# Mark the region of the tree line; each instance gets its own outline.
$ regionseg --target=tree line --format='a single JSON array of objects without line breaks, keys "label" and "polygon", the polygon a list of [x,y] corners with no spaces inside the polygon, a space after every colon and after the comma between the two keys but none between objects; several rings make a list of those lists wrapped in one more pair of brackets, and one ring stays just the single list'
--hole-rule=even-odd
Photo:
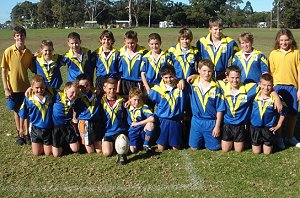
[{"label": "tree line", "polygon": [[206,27],[209,18],[213,16],[217,16],[223,19],[225,26],[232,27],[252,27],[256,26],[258,22],[265,21],[269,22],[279,14],[280,16],[281,26],[296,28],[300,27],[300,2],[297,0],[274,0],[274,10],[267,12],[254,12],[250,1],[246,2],[243,8],[239,6],[244,2],[240,0],[189,0],[189,5],[169,0],[76,0],[40,0],[40,2],[34,3],[27,1],[18,4],[11,10],[11,20],[6,23],[16,24],[38,28],[61,27],[70,26],[83,26],[85,21],[96,21],[100,24],[104,25],[113,24],[115,20],[130,20],[130,24],[135,27],[152,25],[153,26],[158,25],[159,21],[173,21],[178,26]]}]

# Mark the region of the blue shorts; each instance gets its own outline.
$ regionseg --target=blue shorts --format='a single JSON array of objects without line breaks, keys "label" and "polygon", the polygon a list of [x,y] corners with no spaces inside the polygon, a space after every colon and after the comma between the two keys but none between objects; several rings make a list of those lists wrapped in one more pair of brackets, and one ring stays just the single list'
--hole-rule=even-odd
[{"label": "blue shorts", "polygon": [[131,146],[139,147],[142,146],[143,142],[144,142],[145,138],[144,126],[140,126],[136,127],[131,127],[130,126],[128,135],[130,147]]},{"label": "blue shorts", "polygon": [[181,145],[182,139],[182,124],[181,120],[176,119],[176,120],[161,118],[159,118],[159,130],[160,134],[158,140],[157,139],[157,144],[164,146],[168,146],[169,145],[173,147],[177,147]]},{"label": "blue shorts", "polygon": [[299,114],[298,113],[298,109],[297,92],[297,88],[291,85],[276,85],[275,87],[274,85],[274,90],[282,97],[288,108],[288,114],[295,115]]},{"label": "blue shorts", "polygon": [[212,136],[212,132],[215,126],[216,120],[214,120],[200,119],[193,116],[192,118],[190,131],[189,144],[190,147],[200,149],[205,147],[206,148],[210,150],[218,150],[221,148],[220,143],[220,138],[216,138]]},{"label": "blue shorts", "polygon": [[15,110],[13,111],[17,112],[19,111],[25,97],[25,92],[20,92],[16,93],[12,93],[11,97],[6,98],[6,106],[8,110]]}]

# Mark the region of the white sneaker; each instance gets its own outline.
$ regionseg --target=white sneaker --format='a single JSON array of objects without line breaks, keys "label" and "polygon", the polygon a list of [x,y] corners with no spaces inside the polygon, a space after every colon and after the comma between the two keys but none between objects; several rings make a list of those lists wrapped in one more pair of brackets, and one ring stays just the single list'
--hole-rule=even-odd
[{"label": "white sneaker", "polygon": [[[290,138],[286,138],[287,142],[292,145],[297,147],[299,146],[300,148],[300,143],[294,136]],[[298,143],[298,146],[297,145]]]},{"label": "white sneaker", "polygon": [[286,148],[284,142],[283,138],[281,136],[277,136],[275,140],[275,144],[279,149],[284,150]]}]

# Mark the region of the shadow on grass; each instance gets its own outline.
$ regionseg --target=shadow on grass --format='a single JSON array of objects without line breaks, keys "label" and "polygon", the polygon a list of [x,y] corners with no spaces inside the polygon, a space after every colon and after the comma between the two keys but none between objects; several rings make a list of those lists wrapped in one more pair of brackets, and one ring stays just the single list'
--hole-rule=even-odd
[{"label": "shadow on grass", "polygon": [[131,154],[129,155],[134,155],[134,156],[128,159],[128,163],[138,160],[140,160],[150,158],[154,156],[157,156],[161,154],[161,152],[157,152],[153,150],[149,152],[140,152],[136,154]]}]

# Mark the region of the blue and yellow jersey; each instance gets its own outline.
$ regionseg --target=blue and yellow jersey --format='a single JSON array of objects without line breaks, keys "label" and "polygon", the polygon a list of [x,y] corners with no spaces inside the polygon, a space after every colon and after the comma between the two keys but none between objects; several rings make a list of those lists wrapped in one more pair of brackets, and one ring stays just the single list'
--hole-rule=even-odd
[{"label": "blue and yellow jersey", "polygon": [[171,90],[167,90],[166,86],[163,81],[158,85],[156,85],[150,89],[149,96],[152,101],[156,103],[155,108],[155,115],[159,117],[160,118],[170,118],[168,119],[176,118],[176,119],[180,118],[183,114],[185,109],[186,99],[186,90],[181,90],[176,87],[176,84]]},{"label": "blue and yellow jersey", "polygon": [[126,121],[126,112],[124,106],[124,100],[122,97],[118,96],[113,106],[110,106],[109,102],[106,95],[103,95],[101,102],[103,109],[101,118],[104,122],[105,132],[105,136],[111,136],[123,133],[127,130]]},{"label": "blue and yellow jersey", "polygon": [[135,108],[132,106],[126,109],[127,113],[127,121],[130,126],[132,123],[133,122],[138,122],[146,119],[151,116],[154,116],[153,113],[147,105],[143,104],[142,104]]},{"label": "blue and yellow jersey", "polygon": [[114,48],[110,51],[108,55],[106,56],[103,50],[103,49],[102,45],[101,47],[95,50],[92,54],[94,64],[96,68],[96,76],[99,77],[116,78],[118,74],[119,58],[120,53],[119,52],[118,50]]},{"label": "blue and yellow jersey", "polygon": [[243,85],[245,84],[240,83],[239,89],[236,93],[232,93],[231,89],[230,88],[230,83],[226,83],[222,81],[218,81],[223,93],[226,109],[224,116],[224,123],[234,125],[244,124],[245,122],[249,121],[251,112],[251,105],[256,94],[259,88],[256,83],[250,83]]},{"label": "blue and yellow jersey", "polygon": [[225,112],[226,109],[224,100],[221,89],[220,89],[219,85],[215,81],[211,81],[210,85],[211,86],[204,90],[200,87],[199,83],[200,81],[200,77],[199,77],[194,80],[193,84],[188,84],[190,100],[191,102],[191,108],[193,116],[203,119],[216,119],[216,116],[217,112]]},{"label": "blue and yellow jersey", "polygon": [[126,48],[124,45],[120,50],[120,55],[119,68],[119,72],[123,74],[121,74],[121,79],[129,80],[134,81],[141,81],[140,69],[143,55],[147,53],[147,51],[145,47],[137,45],[137,51],[133,57],[131,59],[128,55],[126,49]]},{"label": "blue and yellow jersey", "polygon": [[196,45],[199,51],[201,59],[208,59],[212,61],[214,63],[216,72],[225,72],[227,67],[231,65],[234,54],[239,50],[238,46],[235,41],[231,38],[226,36],[223,36],[221,40],[220,45],[215,48],[210,38],[211,38],[211,34],[209,33],[206,37],[202,37],[197,41]]},{"label": "blue and yellow jersey", "polygon": [[241,82],[245,83],[252,82],[259,82],[261,75],[266,72],[269,72],[268,65],[268,61],[264,54],[261,52],[255,49],[253,49],[252,53],[250,53],[248,57],[246,57],[242,50],[238,51],[234,56],[232,65],[234,65],[238,66],[241,70]]},{"label": "blue and yellow jersey", "polygon": [[54,127],[53,126],[52,116],[53,108],[53,102],[52,97],[48,94],[47,93],[42,101],[36,96],[32,94],[29,98],[25,97],[23,103],[20,108],[19,115],[22,119],[26,119],[28,116],[31,124],[37,127],[46,129]]},{"label": "blue and yellow jersey", "polygon": [[148,83],[151,85],[159,84],[161,80],[161,76],[160,71],[167,63],[172,64],[171,58],[169,53],[162,51],[156,61],[151,54],[152,54],[152,51],[149,51],[148,53],[144,55],[142,59],[141,72],[144,72]]},{"label": "blue and yellow jersey", "polygon": [[74,109],[76,113],[76,116],[78,120],[86,120],[96,122],[100,122],[101,118],[101,109],[102,109],[100,101],[101,101],[101,95],[98,95],[92,92],[91,92],[88,94],[81,93],[80,92],[79,97],[75,102]]},{"label": "blue and yellow jersey", "polygon": [[270,98],[264,99],[261,96],[261,91],[259,91],[253,101],[252,106],[251,120],[250,120],[252,125],[258,127],[272,127],[277,125],[277,123],[279,115],[284,115],[285,113],[285,107],[279,114],[277,110],[278,109],[274,109],[274,105],[275,101],[274,97],[270,96]]},{"label": "blue and yellow jersey", "polygon": [[172,62],[175,68],[176,74],[176,78],[179,79],[186,79],[191,75],[196,73],[196,69],[197,63],[199,60],[199,53],[196,47],[190,46],[190,47],[185,53],[183,52],[182,51],[179,43],[169,48],[168,51],[170,53]]},{"label": "blue and yellow jersey", "polygon": [[62,78],[60,70],[61,66],[65,65],[64,64],[63,60],[63,56],[56,54],[54,54],[51,62],[49,63],[45,62],[44,57],[42,54],[34,58],[34,61],[35,73],[40,75],[43,76],[44,80],[45,83],[47,87],[51,87],[54,89],[59,89],[63,81]]},{"label": "blue and yellow jersey", "polygon": [[73,111],[74,101],[71,101],[67,99],[66,93],[62,90],[57,90],[57,91],[55,95],[55,100],[53,106],[53,116],[52,114],[54,126],[60,126],[64,125],[69,124],[73,117]]},{"label": "blue and yellow jersey", "polygon": [[81,59],[79,59],[75,56],[74,55],[72,49],[71,49],[65,54],[64,59],[65,64],[68,66],[68,77],[67,81],[70,82],[71,82],[75,81],[77,76],[84,73],[85,74],[86,74],[91,82],[93,82],[94,72],[94,68],[91,61],[91,52],[89,49],[82,47],[81,46],[82,51],[83,51]]}]

